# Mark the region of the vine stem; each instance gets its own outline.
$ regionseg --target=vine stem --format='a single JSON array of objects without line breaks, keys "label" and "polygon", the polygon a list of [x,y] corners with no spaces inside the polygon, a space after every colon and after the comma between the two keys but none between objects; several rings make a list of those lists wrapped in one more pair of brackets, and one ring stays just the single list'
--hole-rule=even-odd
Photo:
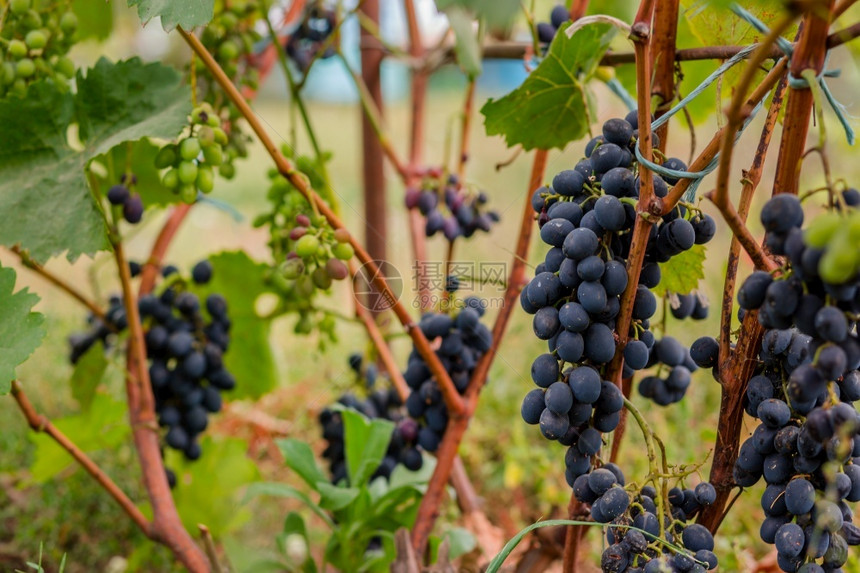
[{"label": "vine stem", "polygon": [[[279,172],[310,202],[316,205],[319,211],[334,229],[346,229],[341,220],[310,186],[307,181],[291,162],[282,155],[248,104],[211,55],[196,37],[181,28],[176,27],[180,34],[198,55],[248,123],[274,162]],[[417,327],[405,306],[400,302],[376,264],[360,242],[350,232],[348,241],[352,246],[358,259],[365,267],[374,287],[392,304],[391,308],[412,339],[415,348],[425,361],[440,387],[446,405],[453,419],[464,417],[465,406],[450,377],[421,330]]]},{"label": "vine stem", "polygon": [[470,127],[473,114],[476,86],[475,78],[471,77],[468,82],[464,104],[460,148],[458,159],[457,175],[460,180],[461,185],[465,175],[466,165],[469,158]]},{"label": "vine stem", "polygon": [[753,110],[749,105],[744,105],[747,92],[762,63],[767,59],[770,48],[782,34],[795,20],[795,14],[786,14],[773,27],[752,55],[735,89],[735,93],[727,113],[727,121],[720,148],[720,159],[717,171],[716,189],[706,195],[720,210],[733,233],[758,267],[770,271],[775,269],[776,265],[759,247],[746,227],[738,216],[729,198],[729,179],[735,138],[734,134]]},{"label": "vine stem", "polygon": [[34,432],[47,434],[75,459],[114,499],[148,538],[152,536],[152,525],[140,511],[132,500],[113,482],[109,476],[64,434],[54,426],[47,417],[38,413],[26,395],[19,381],[13,380],[11,393],[31,428]]},{"label": "vine stem", "polygon": [[[787,100],[783,130],[773,188],[775,193],[791,193],[796,195],[798,191],[800,169],[814,101],[812,90],[807,87],[802,89],[792,89]],[[828,32],[834,0],[819,0],[810,10],[804,20],[804,27],[791,60],[790,71],[793,77],[800,78],[805,70],[812,69],[817,75],[822,71],[827,50]],[[822,9],[827,17],[819,17]]]},{"label": "vine stem", "polygon": [[[677,26],[679,14],[679,0],[662,0],[656,4],[654,19],[654,34],[652,50],[652,67],[654,71],[654,80],[652,86],[651,94],[658,98],[659,102],[656,106],[655,114],[658,118],[670,108],[676,94],[675,69],[675,58],[677,34]],[[660,151],[665,150],[668,137],[669,122],[656,129]]]},{"label": "vine stem", "polygon": [[354,260],[349,260],[348,267],[352,283],[356,315],[363,325],[379,354],[379,358],[402,402],[405,403],[410,393],[410,390],[399,368],[389,345],[372,314],[364,307],[354,292],[355,280],[358,269]]},{"label": "vine stem", "polygon": [[[616,352],[606,372],[606,378],[621,387],[621,374],[623,363],[623,351],[629,336],[634,298],[652,222],[647,210],[654,196],[653,180],[648,169],[640,165],[640,196],[637,206],[637,215],[632,234],[631,249],[627,262],[628,286],[622,296],[616,324]],[[634,45],[636,70],[639,140],[640,149],[645,159],[652,159],[651,106],[651,23],[654,12],[654,0],[642,0],[629,36]],[[575,571],[580,546],[579,537],[585,533],[568,528],[563,555],[563,572]],[[569,508],[577,507],[578,502],[572,492]]]},{"label": "vine stem", "polygon": [[[665,0],[657,3],[654,9],[654,28],[652,36],[653,45],[648,56],[653,73],[653,79],[650,91],[652,97],[657,97],[661,102],[656,110],[659,115],[665,111],[664,107],[674,101],[676,85],[674,78],[674,58],[676,47],[677,27],[679,0]],[[622,444],[627,424],[627,410],[621,410],[618,425],[614,431],[610,459],[615,460]],[[661,145],[664,149],[668,138],[668,123],[656,131]],[[629,397],[632,387],[632,379],[623,379],[620,384],[624,396]],[[659,198],[652,194],[652,201],[659,201]]]},{"label": "vine stem", "polygon": [[149,258],[142,266],[139,288],[139,294],[144,295],[152,291],[164,257],[179,228],[191,209],[192,204],[181,203],[174,207],[156,239],[151,250]]},{"label": "vine stem", "polygon": [[[315,131],[312,126],[308,112],[300,91],[289,67],[285,49],[275,49],[276,59],[286,80],[292,100],[296,104],[318,164],[321,170],[323,178],[327,186],[331,184],[326,163]],[[277,35],[270,18],[264,18],[273,46],[280,46]],[[331,193],[327,193],[329,200],[335,210],[337,206]],[[263,2],[264,13],[269,14],[270,2]]]},{"label": "vine stem", "polygon": [[[727,181],[723,182],[722,193],[719,179],[718,188],[705,195],[720,211],[731,231],[733,240],[743,247],[758,268],[772,271],[777,268],[777,264],[767,255],[746,226],[746,213],[742,217],[737,211],[729,198]],[[757,100],[763,99],[772,87],[785,76],[786,60],[782,58],[771,70],[762,83],[744,105],[744,109],[752,109]],[[722,141],[720,145],[722,154],[726,147],[733,150],[733,144],[726,145],[726,140],[734,140],[734,134],[727,130],[739,124],[730,121],[721,131]],[[721,154],[721,165],[724,158]],[[769,109],[768,119],[771,113]]]},{"label": "vine stem", "polygon": [[[752,109],[766,98],[773,87],[784,77],[788,62],[784,58],[779,60],[753,92],[746,101],[745,108]],[[725,125],[717,132],[687,169],[694,172],[703,170],[719,153],[724,137],[734,138],[736,133],[728,133],[729,126]],[[688,189],[694,179],[682,178],[674,185],[664,199],[655,198],[651,211],[656,214],[663,215],[667,214],[676,206]]]},{"label": "vine stem", "polygon": [[351,76],[358,91],[359,101],[364,112],[364,117],[370,128],[374,131],[376,138],[385,156],[402,179],[407,179],[409,174],[408,169],[395,150],[383,126],[381,113],[368,86],[359,74],[352,69],[342,53],[338,51],[338,56],[346,70]]},{"label": "vine stem", "polygon": [[[419,172],[423,156],[428,72],[422,68],[412,70],[410,95],[411,103],[411,113],[408,176],[403,180],[407,190],[420,184]],[[430,286],[425,277],[427,266],[426,240],[423,217],[417,209],[410,209],[408,222],[416,272],[419,278],[418,282],[419,302],[422,312],[428,309],[432,299]],[[414,0],[404,0],[404,9],[406,16],[409,39],[409,52],[414,61],[421,61],[424,57],[424,48],[422,36],[416,12]]]},{"label": "vine stem", "polygon": [[179,561],[192,572],[210,572],[210,566],[207,557],[185,529],[179,517],[164,468],[155,412],[155,403],[146,362],[146,350],[142,325],[136,297],[132,287],[130,273],[122,242],[116,234],[112,231],[111,240],[122,289],[129,330],[129,339],[127,351],[126,388],[132,434],[141,468],[143,480],[153,511],[152,537],[169,547]]},{"label": "vine stem", "polygon": [[[709,60],[728,60],[746,47],[734,45],[717,45],[692,48],[680,49],[675,52],[674,62]],[[532,50],[530,42],[521,42],[508,41],[497,42],[483,46],[482,54],[485,59],[508,59],[521,60]],[[826,46],[831,49],[840,46],[853,40],[860,36],[860,25],[853,25],[828,35]],[[599,65],[615,67],[635,63],[635,52],[608,52],[602,56]],[[452,45],[445,55],[436,62],[434,67],[444,65],[454,59],[454,49]],[[766,59],[775,59],[780,57],[784,54],[775,46],[769,49]],[[857,0],[850,0],[842,4],[853,4]]]},{"label": "vine stem", "polygon": [[[712,466],[709,479],[718,493],[715,503],[705,508],[699,517],[699,522],[715,533],[720,523],[731,491],[735,486],[732,474],[737,457],[743,418],[743,399],[749,379],[754,372],[757,362],[746,357],[756,356],[760,348],[763,329],[759,322],[756,312],[748,312],[744,318],[736,347],[718,366],[719,375],[722,386],[719,418]],[[785,182],[797,177],[798,162],[805,140],[813,101],[810,89],[792,89],[788,97],[775,181]],[[822,68],[827,44],[829,20],[833,4],[832,0],[815,7],[827,7],[826,17],[814,8],[805,14],[792,60],[791,73],[797,77],[806,69],[812,67],[817,75]],[[774,183],[773,194],[784,192],[797,194],[797,180],[786,187]],[[803,141],[795,141],[802,133]]]},{"label": "vine stem", "polygon": [[28,253],[22,250],[18,246],[14,246],[8,249],[19,258],[22,265],[39,275],[52,284],[61,290],[65,292],[84,306],[96,317],[102,321],[105,325],[109,325],[104,312],[97,304],[65,280],[46,269],[36,261],[31,258]]},{"label": "vine stem", "polygon": [[[741,223],[745,224],[753,196],[761,179],[766,158],[770,143],[784,99],[785,92],[787,87],[787,76],[785,72],[786,63],[783,59],[780,64],[783,69],[770,104],[752,165],[745,175],[737,213]],[[718,363],[722,363],[729,359],[731,339],[731,329],[733,310],[733,303],[741,244],[737,235],[733,234],[728,254],[726,275],[724,284],[720,323],[720,351]]]},{"label": "vine stem", "polygon": [[[366,87],[368,99],[362,98],[363,102],[372,103],[379,120],[378,130],[371,125],[370,115],[362,112],[362,179],[364,222],[364,244],[369,254],[376,261],[387,261],[387,221],[386,180],[384,170],[384,161],[383,138],[378,137],[381,129],[384,113],[381,78],[381,65],[384,55],[382,45],[366,27],[360,27],[360,38],[361,86]],[[372,23],[378,25],[380,16],[380,0],[363,0],[356,9]],[[370,310],[371,314],[377,314],[377,310]]]},{"label": "vine stem", "polygon": [[504,297],[504,302],[494,323],[492,344],[474,370],[465,394],[466,415],[460,418],[452,419],[449,423],[437,452],[437,463],[419,507],[417,517],[411,533],[412,544],[418,554],[423,555],[435,521],[438,516],[445,485],[450,477],[459,445],[468,426],[469,421],[476,408],[479,393],[485,383],[491,365],[506,330],[509,319],[525,279],[525,261],[528,251],[534,220],[531,204],[531,193],[541,185],[547,164],[548,152],[544,150],[536,150],[534,157],[528,189],[526,194],[518,240]]}]

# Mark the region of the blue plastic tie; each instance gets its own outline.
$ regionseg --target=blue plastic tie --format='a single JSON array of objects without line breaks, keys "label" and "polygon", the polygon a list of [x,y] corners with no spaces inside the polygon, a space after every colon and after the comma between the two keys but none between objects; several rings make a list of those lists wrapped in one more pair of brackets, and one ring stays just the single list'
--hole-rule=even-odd
[{"label": "blue plastic tie", "polygon": [[617,78],[613,78],[605,82],[610,91],[618,97],[625,105],[630,112],[637,108],[637,103],[631,95]]},{"label": "blue plastic tie", "polygon": [[234,206],[227,202],[220,199],[216,199],[198,192],[197,201],[199,203],[204,203],[210,205],[216,209],[226,213],[236,222],[239,223],[243,221],[244,217]]},{"label": "blue plastic tie", "polygon": [[[656,129],[666,123],[673,116],[684,109],[688,103],[697,97],[729,69],[744,59],[757,48],[757,44],[744,48],[734,56],[725,62],[709,75],[705,80],[667,112],[657,119],[651,124],[652,130]],[[652,171],[661,175],[676,179],[685,178],[694,180],[683,196],[683,200],[689,202],[694,200],[699,185],[702,179],[710,173],[718,166],[719,154],[702,170],[697,172],[670,169],[646,159],[641,153],[638,140],[635,147],[635,154],[638,161]],[[736,140],[762,107],[762,102],[759,101],[736,135]]]},{"label": "blue plastic tie", "polygon": [[[848,120],[844,105],[835,99],[824,78],[829,77],[836,77],[840,76],[840,70],[827,70],[830,52],[828,50],[822,72],[816,76],[816,80],[829,104],[843,128],[849,145],[853,145],[855,140],[855,134]],[[749,23],[761,33],[769,34],[770,30],[752,14],[737,4],[732,4],[731,9],[735,14]],[[793,55],[793,46],[786,38],[779,37],[776,41],[778,48],[790,59]],[[796,77],[789,73],[788,84],[792,89],[801,89],[809,87],[807,80],[802,77]]]}]

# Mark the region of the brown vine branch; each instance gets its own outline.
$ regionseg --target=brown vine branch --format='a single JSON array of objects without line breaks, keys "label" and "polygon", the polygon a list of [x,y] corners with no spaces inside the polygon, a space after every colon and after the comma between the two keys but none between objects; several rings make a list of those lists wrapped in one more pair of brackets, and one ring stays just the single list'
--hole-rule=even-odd
[{"label": "brown vine branch", "polygon": [[[646,166],[640,164],[640,195],[636,209],[638,214],[632,231],[631,248],[627,263],[628,285],[621,298],[619,314],[616,319],[616,352],[606,371],[606,378],[622,388],[623,351],[628,339],[632,318],[633,303],[653,219],[647,211],[654,197],[653,179]],[[638,141],[642,155],[649,160],[653,158],[651,123],[651,90],[652,68],[651,47],[652,33],[651,24],[654,13],[654,0],[641,0],[636,17],[631,29],[630,38],[633,43],[636,56],[636,80],[639,136]],[[567,528],[563,558],[563,571],[568,572],[575,571],[581,537],[585,533],[578,530],[581,526],[571,526]],[[569,516],[580,507],[572,492],[569,507]]]},{"label": "brown vine branch", "polygon": [[[799,182],[799,173],[814,102],[812,90],[807,87],[800,89],[792,88],[787,100],[783,130],[773,189],[775,193],[788,193],[797,194]],[[833,0],[824,0],[816,3],[804,18],[804,27],[791,60],[790,71],[793,77],[799,78],[805,69],[812,69],[817,76],[823,68],[827,49],[828,33]],[[825,10],[826,18],[819,17],[820,9]]]},{"label": "brown vine branch", "polygon": [[[709,60],[726,60],[732,58],[745,48],[744,46],[728,45],[717,45],[682,49],[675,52],[674,62]],[[497,42],[483,46],[482,51],[483,57],[487,59],[506,59],[521,60],[531,48],[531,43],[509,41],[505,42]],[[853,25],[829,35],[827,42],[827,48],[831,49],[852,41],[860,36],[860,26]],[[600,65],[614,67],[635,63],[635,52],[608,52],[600,59]],[[771,47],[767,54],[767,59],[776,59],[784,55],[777,47]],[[446,63],[454,60],[454,49],[451,45],[441,62]],[[855,0],[850,0],[853,5]]]},{"label": "brown vine branch", "polygon": [[14,246],[9,249],[12,253],[18,256],[22,265],[39,275],[49,282],[75,299],[88,309],[93,315],[101,320],[106,326],[111,327],[103,310],[93,301],[70,284],[58,276],[44,268],[44,267],[30,257],[29,254],[22,250],[18,246]]},{"label": "brown vine branch", "polygon": [[[753,196],[760,182],[769,146],[782,106],[787,85],[787,75],[783,72],[788,63],[781,60],[783,70],[770,104],[752,165],[745,173],[744,181],[738,207],[738,216],[741,222],[745,224]],[[720,326],[720,353],[718,362],[722,363],[729,358],[734,295],[741,243],[737,236],[733,234],[728,256],[726,276],[724,284]]]},{"label": "brown vine branch", "polygon": [[[416,187],[420,182],[418,172],[421,167],[423,152],[428,72],[422,68],[417,68],[412,71],[410,95],[411,101],[411,114],[409,156],[409,177],[403,180],[407,190]],[[422,312],[428,310],[432,299],[430,286],[425,276],[427,258],[425,229],[423,217],[417,209],[409,209],[409,227],[416,272],[419,278],[418,285],[420,307]],[[423,41],[413,0],[404,0],[404,8],[409,36],[409,53],[413,59],[421,60],[424,56]]]},{"label": "brown vine branch", "polygon": [[[366,27],[360,29],[362,44],[360,49],[361,71],[361,81],[358,89],[365,89],[366,93],[361,97],[362,105],[372,106],[377,117],[372,119],[370,113],[363,113],[361,134],[363,167],[362,172],[362,181],[364,220],[364,244],[370,256],[375,260],[382,261],[387,260],[387,223],[386,180],[384,170],[384,153],[390,154],[397,170],[402,168],[392,146],[388,143],[389,151],[383,151],[387,140],[381,129],[384,111],[382,94],[381,69],[383,54],[380,43]],[[380,14],[380,0],[363,0],[357,10],[374,24],[378,25]],[[370,311],[371,315],[379,314],[376,309]],[[374,128],[373,121],[380,122]]]},{"label": "brown vine branch", "polygon": [[[664,0],[657,3],[654,18],[654,35],[652,47],[652,68],[654,72],[654,77],[652,85],[652,93],[660,102],[656,104],[655,116],[659,117],[669,109],[676,96],[675,65],[675,58],[677,34],[677,26],[679,14],[679,0]],[[659,150],[664,150],[667,143],[669,122],[655,130],[659,141]]]},{"label": "brown vine branch", "polygon": [[178,229],[190,211],[192,204],[181,203],[174,207],[156,239],[151,250],[149,258],[142,266],[139,290],[140,295],[148,294],[153,288],[166,252],[175,236]]},{"label": "brown vine branch", "polygon": [[[306,179],[289,160],[282,155],[248,104],[212,56],[195,36],[178,27],[178,31],[195,52],[251,127],[274,162],[279,172],[310,202],[315,205],[333,229],[345,229],[343,222],[309,185]],[[440,387],[444,400],[452,418],[462,417],[465,410],[464,404],[449,375],[422,332],[414,322],[406,307],[400,302],[376,264],[358,240],[350,232],[349,240],[359,261],[363,264],[374,286],[391,304],[391,308],[412,339],[415,348],[425,361]]]},{"label": "brown vine branch", "polygon": [[[709,479],[717,491],[717,498],[715,503],[705,508],[698,521],[715,532],[721,521],[731,490],[735,486],[732,473],[737,456],[743,417],[743,398],[747,384],[757,365],[757,361],[753,357],[759,353],[763,331],[756,312],[748,312],[744,318],[736,347],[719,366],[720,379],[722,383],[720,413],[714,452],[714,458]],[[797,180],[788,186],[783,186],[791,177],[796,177],[812,107],[811,90],[807,89],[793,89],[789,94],[777,167],[776,181],[782,181],[783,185],[774,184],[773,195],[782,192],[797,193]],[[801,72],[809,67],[820,71],[826,49],[827,33],[833,0],[812,7],[828,9],[822,18],[820,11],[812,9],[804,17],[795,52],[792,58],[792,74]]]},{"label": "brown vine branch", "polygon": [[114,254],[122,289],[129,330],[129,339],[127,353],[126,389],[133,439],[141,468],[143,481],[153,510],[152,538],[167,546],[184,566],[194,573],[206,573],[210,571],[208,559],[183,526],[177,511],[164,468],[155,412],[155,403],[146,362],[146,350],[142,325],[136,297],[132,287],[130,273],[122,242],[113,232],[112,237]]},{"label": "brown vine branch", "polygon": [[475,96],[476,84],[475,78],[470,78],[467,87],[463,111],[463,115],[460,148],[460,152],[457,159],[458,165],[457,170],[457,174],[462,184],[465,174],[466,166],[469,156],[470,127],[473,114]]},{"label": "brown vine branch", "polygon": [[380,145],[384,154],[400,177],[405,180],[409,177],[409,170],[398,155],[390,139],[384,130],[382,120],[382,115],[370,89],[362,77],[350,67],[345,57],[340,57],[344,67],[351,76],[359,94],[359,100],[364,112],[364,118],[375,133],[375,140]]},{"label": "brown vine branch", "polygon": [[[651,94],[660,100],[655,115],[659,116],[668,109],[675,97],[676,89],[674,55],[676,47],[677,27],[679,4],[678,0],[665,0],[656,4],[654,15],[654,25],[650,58],[653,75]],[[610,459],[614,460],[618,453],[625,434],[627,419],[627,409],[621,409],[619,423],[614,431]],[[664,149],[668,138],[668,122],[658,129],[656,133],[659,140],[660,149]],[[629,397],[632,386],[632,379],[623,379],[620,384],[625,396]],[[655,195],[653,201],[661,201]],[[671,205],[678,201],[680,194]]]},{"label": "brown vine branch", "polygon": [[114,499],[145,535],[152,537],[151,524],[140,511],[132,500],[105,474],[103,470],[82,451],[64,434],[54,426],[47,417],[38,413],[29,400],[19,382],[15,379],[12,383],[11,393],[31,428],[34,432],[47,434],[75,459]]},{"label": "brown vine branch", "polygon": [[449,480],[459,445],[477,405],[478,394],[485,383],[489,370],[507,326],[508,321],[525,278],[525,259],[527,255],[534,219],[531,207],[531,193],[541,185],[547,161],[548,151],[537,150],[534,157],[528,190],[525,196],[525,202],[517,244],[508,281],[503,303],[493,327],[493,339],[491,347],[479,362],[472,374],[465,396],[467,407],[465,416],[450,421],[436,454],[437,464],[421,502],[411,534],[412,544],[418,554],[424,554],[430,534],[438,516],[445,485]]}]

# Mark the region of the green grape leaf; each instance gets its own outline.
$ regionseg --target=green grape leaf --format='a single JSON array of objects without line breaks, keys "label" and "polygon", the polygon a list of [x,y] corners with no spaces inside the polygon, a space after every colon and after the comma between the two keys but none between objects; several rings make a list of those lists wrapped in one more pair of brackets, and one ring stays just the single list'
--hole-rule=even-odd
[{"label": "green grape leaf", "polygon": [[84,412],[90,408],[95,395],[96,390],[104,377],[108,364],[102,344],[98,343],[90,347],[78,361],[75,365],[70,382],[72,396],[79,404]]},{"label": "green grape leaf", "polygon": [[213,267],[213,279],[206,285],[193,288],[202,298],[211,293],[219,293],[225,297],[228,303],[228,310],[232,325],[230,332],[230,347],[224,355],[225,366],[237,380],[236,388],[228,393],[228,399],[249,398],[258,398],[276,386],[277,372],[269,338],[271,327],[271,321],[258,315],[255,307],[258,297],[270,292],[265,280],[268,266],[253,260],[243,251],[220,252],[209,259]]},{"label": "green grape leaf", "polygon": [[83,40],[92,38],[101,41],[107,39],[111,34],[113,27],[113,4],[108,3],[103,0],[72,0],[71,7],[78,19],[78,25],[76,35],[77,40]]},{"label": "green grape leaf", "polygon": [[704,245],[695,245],[690,249],[672,258],[667,262],[659,264],[661,272],[661,279],[655,290],[658,295],[663,295],[667,293],[673,293],[681,295],[688,294],[698,286],[699,280],[704,279],[704,264],[706,256],[706,249]]},{"label": "green grape leaf", "polygon": [[474,21],[473,16],[459,6],[452,6],[445,11],[455,38],[455,52],[457,61],[462,71],[468,76],[473,78],[481,74],[482,67],[482,54],[477,31],[474,27]]},{"label": "green grape leaf", "polygon": [[137,6],[140,19],[145,26],[152,18],[159,17],[164,30],[169,32],[178,26],[189,31],[198,26],[206,25],[212,20],[214,12],[214,0],[128,0],[128,7]]},{"label": "green grape leaf", "polygon": [[[63,418],[52,420],[53,425],[62,432],[83,451],[87,453],[103,450],[116,450],[129,437],[130,429],[126,415],[127,407],[125,402],[116,400],[107,394],[97,393],[93,399],[90,408],[85,412]],[[34,461],[30,469],[31,477],[36,483],[44,483],[68,467],[75,465],[73,458],[50,437],[39,432],[30,436],[36,446]]]},{"label": "green grape leaf", "polygon": [[576,32],[571,39],[563,32],[569,24],[562,27],[556,35],[545,58],[516,90],[497,100],[490,99],[480,110],[485,117],[485,127],[488,135],[503,134],[509,147],[519,144],[526,150],[537,148],[541,149],[562,148],[568,143],[580,138],[587,133],[591,122],[586,86],[617,30],[609,24],[599,23],[586,26]]},{"label": "green grape leaf", "polygon": [[379,466],[384,456],[390,441],[394,424],[388,420],[378,419],[369,420],[361,414],[352,410],[344,409],[341,413],[344,423],[345,447],[345,454],[349,478],[351,487],[359,487],[364,486]]},{"label": "green grape leaf", "polygon": [[[90,160],[120,143],[148,136],[172,138],[186,125],[190,104],[178,71],[160,64],[144,64],[136,58],[114,64],[103,58],[85,75],[79,71],[76,81],[78,92],[74,95],[45,80],[29,87],[26,99],[8,98],[0,101],[0,125],[4,125],[4,136],[0,141],[0,211],[11,214],[0,228],[0,244],[10,245],[19,244],[35,259],[41,261],[67,251],[68,259],[73,260],[82,254],[92,254],[109,246],[103,218],[88,186],[85,169]],[[71,124],[77,124],[80,144],[68,140]]]},{"label": "green grape leaf", "polygon": [[438,10],[447,12],[450,8],[455,7],[471,13],[477,18],[483,19],[490,27],[501,28],[509,26],[517,16],[520,10],[520,2],[517,0],[437,0],[436,5]]},{"label": "green grape leaf", "polygon": [[46,333],[43,323],[44,315],[30,311],[40,298],[26,288],[13,293],[16,277],[15,269],[0,267],[0,395],[7,394],[11,388],[11,383],[15,378],[15,368],[26,360],[41,343]]},{"label": "green grape leaf", "polygon": [[102,57],[94,67],[88,70],[85,77],[79,70],[77,80],[78,90],[75,99],[77,117],[81,139],[86,142],[87,157],[91,158],[107,151],[118,144],[147,137],[172,138],[186,125],[191,109],[188,87],[182,82],[179,72],[171,67],[158,64],[145,64],[138,58],[113,63]]},{"label": "green grape leaf", "polygon": [[177,477],[177,487],[172,490],[178,511],[188,532],[197,531],[197,524],[205,524],[215,537],[219,537],[248,521],[252,516],[248,507],[241,507],[244,486],[260,478],[256,464],[247,455],[248,443],[237,438],[217,437],[206,435],[200,443],[203,454],[199,460],[187,461],[182,454],[169,450],[165,464],[175,470]]}]

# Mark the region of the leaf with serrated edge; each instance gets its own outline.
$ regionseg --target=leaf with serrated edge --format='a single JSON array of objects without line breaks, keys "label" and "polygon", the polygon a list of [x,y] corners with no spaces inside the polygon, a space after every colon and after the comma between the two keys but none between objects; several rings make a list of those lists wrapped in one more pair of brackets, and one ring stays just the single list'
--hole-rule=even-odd
[{"label": "leaf with serrated edge", "polygon": [[38,296],[30,292],[25,288],[13,293],[17,273],[13,269],[0,267],[0,395],[7,394],[11,388],[11,383],[15,378],[15,368],[26,360],[40,344],[45,335],[44,315],[30,311],[39,300]]},{"label": "leaf with serrated edge", "polygon": [[144,25],[156,17],[160,17],[163,29],[168,32],[179,26],[187,31],[199,26],[207,25],[212,19],[214,12],[214,0],[128,0],[128,7],[137,6],[139,16]]},{"label": "leaf with serrated edge", "polygon": [[660,263],[661,279],[655,290],[658,294],[672,293],[682,295],[688,294],[698,286],[699,280],[704,278],[704,264],[706,256],[706,249],[704,245],[694,245],[692,248],[673,257],[667,263]]},{"label": "leaf with serrated edge", "polygon": [[[0,227],[0,244],[10,245],[19,244],[40,262],[66,251],[70,260],[108,248],[106,230],[99,208],[93,200],[84,169],[91,159],[120,143],[147,137],[173,138],[186,125],[191,103],[177,71],[161,64],[144,64],[137,58],[113,64],[102,57],[84,76],[80,71],[76,81],[78,93],[73,95],[44,80],[29,87],[26,99],[8,98],[0,101],[0,125],[4,125],[4,136],[0,141],[0,212],[11,214]],[[69,144],[67,137],[70,125],[77,122],[84,149],[78,149]]]},{"label": "leaf with serrated edge", "polygon": [[569,24],[562,26],[553,41],[545,58],[516,90],[497,100],[490,99],[480,110],[485,117],[485,127],[488,135],[503,134],[509,147],[519,144],[526,150],[537,148],[541,149],[562,148],[568,143],[578,139],[587,133],[590,122],[585,91],[585,85],[592,75],[615,34],[617,29],[607,24],[598,23],[585,26],[568,39],[564,31]]}]

